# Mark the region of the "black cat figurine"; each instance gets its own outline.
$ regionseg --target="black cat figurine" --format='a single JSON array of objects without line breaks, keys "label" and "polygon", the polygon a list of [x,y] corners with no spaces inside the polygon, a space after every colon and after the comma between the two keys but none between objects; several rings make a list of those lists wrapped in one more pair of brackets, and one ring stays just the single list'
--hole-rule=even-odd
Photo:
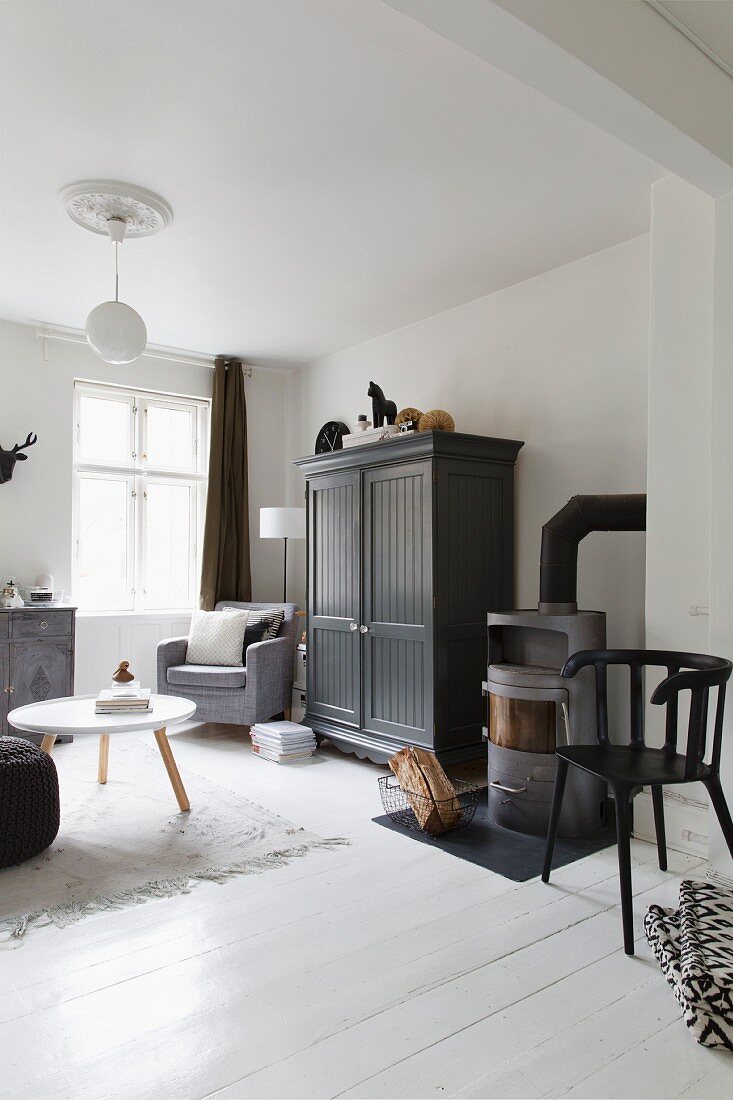
[{"label": "black cat figurine", "polygon": [[373,428],[382,427],[385,422],[391,425],[395,423],[397,412],[396,402],[386,399],[382,390],[377,384],[371,380],[367,395],[372,398],[373,422]]}]

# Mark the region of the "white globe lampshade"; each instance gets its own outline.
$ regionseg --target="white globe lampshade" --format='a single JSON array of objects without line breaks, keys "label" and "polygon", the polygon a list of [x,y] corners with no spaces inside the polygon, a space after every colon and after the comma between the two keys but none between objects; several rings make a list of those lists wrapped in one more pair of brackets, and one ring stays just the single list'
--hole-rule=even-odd
[{"label": "white globe lampshade", "polygon": [[124,303],[117,301],[108,301],[100,304],[91,311],[86,322],[86,338],[93,350],[105,361],[111,364],[124,364],[132,362],[144,351],[147,341],[147,331],[144,321],[136,311]]}]

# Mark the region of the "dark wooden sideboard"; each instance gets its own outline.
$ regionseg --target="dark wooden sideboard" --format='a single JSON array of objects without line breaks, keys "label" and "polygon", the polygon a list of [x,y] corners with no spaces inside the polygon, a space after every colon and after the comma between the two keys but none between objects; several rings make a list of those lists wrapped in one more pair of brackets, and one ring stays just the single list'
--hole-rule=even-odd
[{"label": "dark wooden sideboard", "polygon": [[18,736],[18,732],[8,728],[7,715],[10,710],[35,702],[72,695],[74,690],[75,608],[66,606],[53,607],[28,607],[0,610],[0,734]]},{"label": "dark wooden sideboard", "polygon": [[307,608],[308,644],[306,724],[344,750],[382,763],[406,744],[420,745],[452,764],[486,753],[482,741],[483,707],[481,687],[486,661],[486,612],[514,607],[514,468],[521,441],[435,431],[300,459],[296,463],[306,478],[308,581]]}]

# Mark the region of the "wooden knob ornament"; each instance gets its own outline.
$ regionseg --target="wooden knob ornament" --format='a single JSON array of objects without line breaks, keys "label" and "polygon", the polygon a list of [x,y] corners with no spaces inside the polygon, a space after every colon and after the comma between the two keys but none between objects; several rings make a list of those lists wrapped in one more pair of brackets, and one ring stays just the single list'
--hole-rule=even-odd
[{"label": "wooden knob ornament", "polygon": [[418,409],[414,407],[406,407],[399,411],[396,418],[395,423],[399,426],[404,423],[413,421],[418,423],[423,413]]},{"label": "wooden knob ornament", "polygon": [[455,422],[452,416],[447,412],[443,410],[435,409],[424,413],[420,418],[418,430],[422,432],[431,430],[452,432],[455,431]]},{"label": "wooden knob ornament", "polygon": [[129,683],[134,680],[134,676],[129,671],[129,662],[124,660],[120,662],[121,663],[112,677],[113,682],[121,684]]}]

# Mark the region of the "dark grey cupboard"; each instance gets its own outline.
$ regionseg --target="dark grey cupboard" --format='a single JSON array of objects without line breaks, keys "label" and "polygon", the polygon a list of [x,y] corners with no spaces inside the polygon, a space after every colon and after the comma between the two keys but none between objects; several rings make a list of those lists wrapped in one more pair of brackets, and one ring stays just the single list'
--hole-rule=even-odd
[{"label": "dark grey cupboard", "polygon": [[74,659],[75,609],[68,607],[27,607],[15,609],[0,609],[0,735],[26,736],[34,741],[41,739],[32,735],[22,735],[8,727],[7,715],[10,710],[35,702],[72,695],[74,688]]},{"label": "dark grey cupboard", "polygon": [[296,460],[306,479],[308,676],[305,723],[343,749],[382,763],[407,743],[424,746],[446,762],[461,762],[482,752],[483,699],[480,691],[486,663],[485,619],[487,611],[509,609],[514,605],[514,466],[522,442],[457,433],[428,432]]}]

